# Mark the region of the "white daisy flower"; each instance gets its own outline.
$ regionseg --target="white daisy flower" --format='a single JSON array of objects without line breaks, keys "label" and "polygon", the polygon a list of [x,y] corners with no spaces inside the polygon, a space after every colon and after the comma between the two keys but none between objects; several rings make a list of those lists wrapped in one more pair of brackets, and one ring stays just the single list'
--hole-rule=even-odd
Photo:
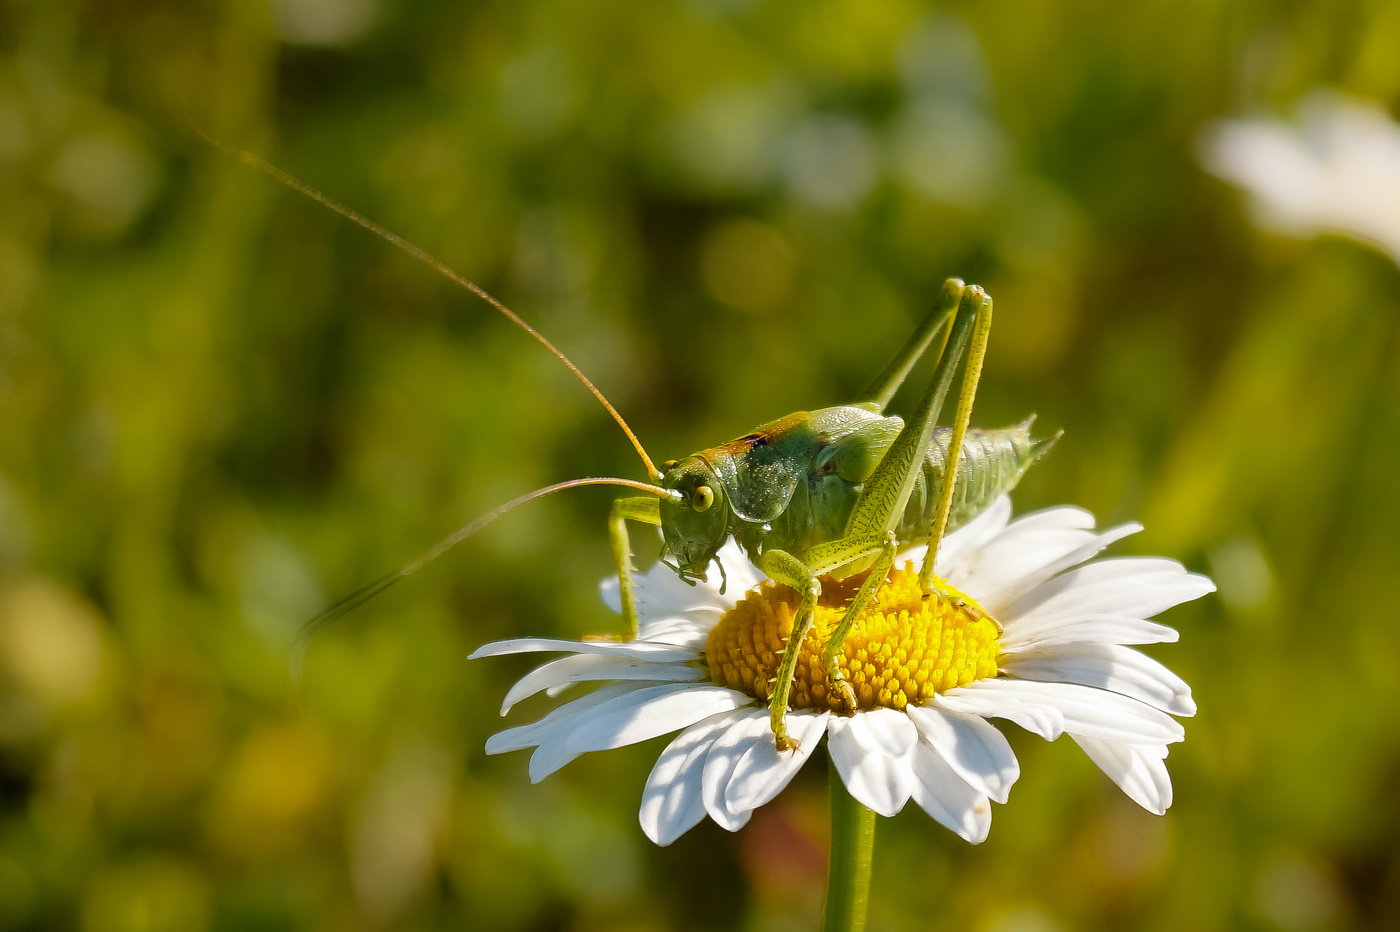
[{"label": "white daisy flower", "polygon": [[[916,572],[925,548],[907,550],[844,646],[842,667],[859,700],[858,712],[842,715],[820,662],[822,647],[855,589],[851,582],[825,582],[822,602],[798,664],[787,723],[797,748],[779,752],[771,728],[766,693],[791,628],[797,593],[766,580],[732,541],[718,554],[728,579],[728,597],[712,582],[689,587],[661,564],[637,578],[638,637],[628,642],[519,638],[485,645],[472,658],[536,651],[568,653],[524,675],[506,695],[501,712],[541,690],[555,695],[577,682],[612,681],[533,722],[497,733],[485,745],[489,754],[532,748],[529,775],[536,783],[583,753],[616,748],[682,730],[659,757],[643,789],[639,822],[653,842],[667,845],[707,816],[732,832],[779,794],[826,735],[831,759],[852,797],[880,815],[893,816],[910,800],[970,843],[985,840],[990,827],[990,799],[1005,804],[1020,767],[1005,737],[987,719],[1004,718],[1050,741],[1068,733],[1127,795],[1152,813],[1163,814],[1172,802],[1165,762],[1168,746],[1185,736],[1175,717],[1195,714],[1189,686],[1162,665],[1125,645],[1176,641],[1177,632],[1147,618],[1215,590],[1211,581],[1168,559],[1134,557],[1089,561],[1109,544],[1141,529],[1133,523],[1095,534],[1093,515],[1074,507],[1056,507],[1009,521],[1012,506],[1004,496],[974,521],[944,540],[936,568],[946,598],[920,599]],[[602,584],[604,600],[620,611],[616,576]]]}]

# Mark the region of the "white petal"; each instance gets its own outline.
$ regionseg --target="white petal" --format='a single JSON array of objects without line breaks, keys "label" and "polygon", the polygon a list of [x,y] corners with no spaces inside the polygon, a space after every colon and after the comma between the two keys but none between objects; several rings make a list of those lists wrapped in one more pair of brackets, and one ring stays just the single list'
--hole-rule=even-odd
[{"label": "white petal", "polygon": [[[1011,515],[1010,497],[1003,495],[966,525],[945,537],[940,544],[935,570],[937,574],[945,578],[961,564],[966,555],[976,552],[988,541],[1002,531]],[[901,553],[900,559],[913,561],[916,565],[920,565],[927,550],[926,544],[913,547]]]},{"label": "white petal", "polygon": [[854,716],[862,720],[857,733],[864,743],[891,758],[903,757],[910,753],[918,739],[917,730],[903,713],[893,709],[879,708]]},{"label": "white petal", "polygon": [[676,646],[701,651],[705,646],[710,631],[720,616],[716,615],[704,622],[699,622],[687,617],[668,618],[644,623],[639,627],[638,640]]},{"label": "white petal", "polygon": [[649,776],[643,791],[638,821],[646,835],[657,845],[668,845],[704,818],[705,812],[701,790],[701,779],[705,757],[714,739],[728,729],[737,718],[747,714],[747,710],[734,710],[706,718],[682,732],[660,755]]},{"label": "white petal", "polygon": [[1058,709],[1039,702],[1027,702],[989,690],[977,690],[966,687],[957,687],[936,697],[936,704],[943,709],[975,716],[1002,718],[1013,722],[1028,731],[1052,742],[1064,731],[1064,718]]},{"label": "white petal", "polygon": [[1006,673],[1019,679],[1074,683],[1111,690],[1136,699],[1176,716],[1193,716],[1196,711],[1190,688],[1183,680],[1157,661],[1129,648],[1111,645],[1078,645],[1002,656],[1002,666]]},{"label": "white petal", "polygon": [[610,641],[576,641],[546,638],[520,638],[494,642],[484,645],[468,656],[469,660],[527,652],[559,652],[605,654],[632,657],[636,659],[660,662],[682,662],[698,658],[698,651],[666,645],[651,644],[643,641],[618,642]]},{"label": "white petal", "polygon": [[620,579],[616,574],[599,581],[599,593],[605,605],[615,613],[621,614]]},{"label": "white petal", "polygon": [[1113,615],[1091,614],[1071,617],[1052,617],[1048,619],[1023,619],[1007,622],[1000,646],[1007,654],[1077,644],[1133,644],[1170,643],[1179,640],[1179,632],[1167,626],[1133,617]]},{"label": "white petal", "polygon": [[730,608],[744,592],[757,587],[766,575],[753,563],[740,545],[731,537],[718,551],[716,559],[724,568],[727,583],[722,579],[720,583],[726,590],[720,597],[730,599]]},{"label": "white petal", "polygon": [[950,766],[947,761],[929,746],[920,742],[912,754],[912,769],[917,779],[912,794],[913,801],[938,822],[973,844],[979,844],[987,837],[991,822],[990,802],[987,797],[966,783]]},{"label": "white petal", "polygon": [[[719,566],[711,566],[708,580],[692,586],[681,580],[673,570],[659,561],[645,573],[634,573],[634,598],[639,619],[643,624],[664,618],[686,615],[698,620],[707,615],[714,616],[733,607],[740,595],[757,585],[764,576],[748,559],[743,550],[731,538],[717,553],[715,561],[725,569],[721,574]],[[617,576],[605,578],[600,584],[600,592],[604,602],[615,612],[622,611]]]},{"label": "white petal", "polygon": [[[633,596],[639,620],[642,624],[663,618],[683,616],[699,617],[703,613],[720,613],[730,607],[726,600],[718,594],[717,590],[703,583],[693,588],[685,584],[669,567],[659,563],[646,573],[633,575]],[[605,604],[614,611],[621,613],[621,604],[618,577],[612,576],[600,581],[600,593]]]},{"label": "white petal", "polygon": [[1216,589],[1207,577],[1188,573],[1175,561],[1159,558],[1129,557],[1102,560],[1070,571],[1035,587],[1008,606],[1000,619],[1005,625],[1017,620],[1030,621],[1095,614],[1118,615],[1147,618],[1175,605],[1198,598]]},{"label": "white petal", "polygon": [[534,747],[545,741],[553,740],[571,729],[575,720],[600,705],[625,694],[642,688],[641,684],[630,682],[622,682],[605,686],[554,709],[542,719],[535,722],[506,729],[491,736],[486,741],[485,748],[486,754],[497,754]]},{"label": "white petal", "polygon": [[1165,746],[1135,746],[1076,735],[1071,735],[1096,765],[1134,801],[1151,813],[1163,815],[1172,803],[1172,788],[1165,762],[1167,751]]},{"label": "white petal", "polygon": [[567,743],[567,733],[541,742],[531,755],[528,768],[529,777],[532,783],[538,783],[580,756],[581,752],[570,750]]},{"label": "white petal", "polygon": [[1005,736],[982,717],[941,708],[935,705],[911,706],[906,711],[924,739],[968,785],[1000,803],[1006,803],[1011,787],[1020,774],[1019,764]]},{"label": "white petal", "polygon": [[511,689],[503,700],[501,715],[505,715],[518,702],[541,691],[579,682],[606,680],[623,680],[660,682],[692,682],[707,678],[707,672],[697,667],[674,663],[656,663],[623,656],[588,654],[575,654],[544,664],[522,677]]},{"label": "white petal", "polygon": [[[1057,506],[1026,514],[1012,522],[1007,523],[1011,512],[1009,498],[1003,496],[998,505],[1005,499],[1004,517],[988,528],[992,531],[976,541],[975,547],[968,548],[963,568],[967,569],[982,551],[1000,545],[1005,539],[1014,539],[1023,535],[1034,537],[1047,532],[1060,531],[1090,531],[1095,525],[1094,516],[1086,510],[1073,506]],[[982,520],[980,516],[968,528]],[[944,553],[940,549],[940,558]]]},{"label": "white petal", "polygon": [[716,738],[706,756],[702,778],[702,796],[706,810],[717,824],[729,831],[736,831],[749,821],[753,808],[731,808],[726,801],[726,789],[739,762],[747,752],[761,742],[774,743],[774,737],[769,724],[769,712],[765,709],[753,709],[747,715],[735,721],[725,733]]},{"label": "white petal", "polygon": [[1118,526],[1096,535],[1086,531],[1054,531],[1038,535],[1039,546],[1032,548],[1030,540],[1022,553],[986,550],[976,581],[960,587],[977,599],[986,611],[997,618],[1018,598],[1037,586],[1063,571],[1083,563],[1113,543],[1142,530],[1141,524],[1132,523]]},{"label": "white petal", "polygon": [[979,600],[991,600],[1013,582],[1080,549],[1095,540],[1093,515],[1078,508],[1063,507],[1030,514],[1017,519],[975,551],[970,551],[948,578],[951,583]]},{"label": "white petal", "polygon": [[739,692],[712,685],[667,684],[640,688],[598,707],[568,735],[565,743],[568,751],[575,754],[623,747],[683,728],[711,715],[751,704],[753,700]]},{"label": "white petal", "polygon": [[[604,702],[587,707],[553,728],[548,735],[541,737],[529,763],[529,774],[532,782],[537,783],[587,751],[620,747],[687,726],[702,718],[734,707],[737,697],[748,700],[736,693],[729,697],[716,697],[711,691],[719,687],[697,687],[690,684],[651,686],[623,683],[627,691]],[[696,703],[677,710],[683,703],[674,697],[687,691],[704,691]]]},{"label": "white petal", "polygon": [[789,736],[798,743],[795,749],[784,751],[778,750],[770,732],[765,739],[751,744],[737,763],[725,789],[724,806],[731,811],[753,810],[769,802],[781,792],[819,744],[826,727],[829,713],[790,712],[786,718]]},{"label": "white petal", "polygon": [[1087,510],[1076,506],[1060,505],[1026,513],[1007,526],[1003,533],[1037,533],[1047,530],[1092,530],[1095,526],[1096,520],[1093,514]]},{"label": "white petal", "polygon": [[[1166,744],[1184,740],[1184,730],[1179,723],[1164,713],[1135,699],[1105,690],[1075,684],[1036,682],[1001,677],[977,681],[965,687],[950,690],[941,697],[942,705],[961,711],[973,711],[948,705],[948,701],[955,693],[963,696],[974,694],[1006,703],[1008,709],[1039,706],[1057,711],[1062,716],[1064,732],[1132,744]],[[1011,717],[1000,712],[988,712],[992,717]]]},{"label": "white petal", "polygon": [[907,715],[892,709],[878,709],[848,718],[835,716],[828,720],[829,753],[847,789],[855,799],[882,816],[894,816],[908,800],[918,783],[913,771],[912,756],[918,741],[917,730]]}]

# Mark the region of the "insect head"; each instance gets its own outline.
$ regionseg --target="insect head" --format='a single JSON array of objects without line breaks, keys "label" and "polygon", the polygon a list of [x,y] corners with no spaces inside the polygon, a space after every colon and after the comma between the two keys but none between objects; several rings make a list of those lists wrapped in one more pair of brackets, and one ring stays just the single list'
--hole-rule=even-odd
[{"label": "insect head", "polygon": [[704,458],[694,455],[670,464],[661,481],[662,487],[681,493],[678,502],[666,498],[660,502],[665,552],[675,558],[674,567],[682,579],[691,584],[706,580],[706,571],[726,538],[729,509],[726,504],[724,488],[719,476]]}]

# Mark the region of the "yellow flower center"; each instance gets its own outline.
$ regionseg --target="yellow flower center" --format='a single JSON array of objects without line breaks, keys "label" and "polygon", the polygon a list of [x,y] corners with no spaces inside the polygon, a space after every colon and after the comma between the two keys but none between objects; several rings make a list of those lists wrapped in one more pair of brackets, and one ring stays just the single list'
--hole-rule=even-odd
[{"label": "yellow flower center", "polygon": [[[849,632],[838,658],[838,666],[854,690],[860,710],[882,707],[901,709],[954,687],[997,675],[998,626],[973,600],[937,579],[934,593],[925,599],[912,563],[894,570]],[[725,614],[709,634],[705,654],[712,682],[766,701],[801,600],[794,589],[766,581]],[[789,706],[794,709],[842,711],[842,704],[824,670],[823,651],[863,578],[858,576],[843,581],[822,578],[822,591],[813,624],[801,646]]]}]

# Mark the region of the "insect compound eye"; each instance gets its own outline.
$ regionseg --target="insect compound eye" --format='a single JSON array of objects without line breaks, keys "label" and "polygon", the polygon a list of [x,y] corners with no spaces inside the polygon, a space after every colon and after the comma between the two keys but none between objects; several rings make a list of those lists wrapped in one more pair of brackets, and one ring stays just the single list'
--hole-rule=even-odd
[{"label": "insect compound eye", "polygon": [[668,471],[678,465],[678,460],[674,459],[663,461],[662,468],[663,470]]},{"label": "insect compound eye", "polygon": [[691,497],[691,502],[693,509],[697,512],[703,512],[709,509],[712,505],[714,501],[714,491],[708,486],[702,485],[695,488]]}]

